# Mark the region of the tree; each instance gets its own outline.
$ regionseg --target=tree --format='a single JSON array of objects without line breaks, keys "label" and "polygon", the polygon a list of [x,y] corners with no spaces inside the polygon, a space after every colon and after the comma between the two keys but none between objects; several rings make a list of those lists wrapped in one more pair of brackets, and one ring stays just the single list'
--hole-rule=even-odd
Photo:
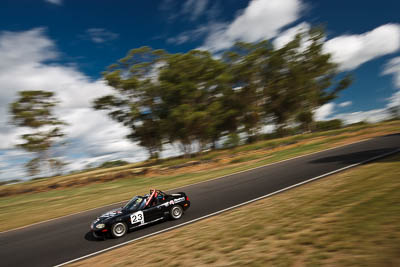
[{"label": "tree", "polygon": [[93,107],[98,110],[109,110],[108,115],[114,120],[122,124],[130,129],[130,133],[126,137],[134,142],[138,141],[140,145],[147,149],[151,158],[157,158],[159,153],[162,149],[162,138],[161,118],[162,114],[161,105],[159,94],[158,73],[163,68],[167,54],[162,50],[153,50],[148,47],[143,47],[130,50],[126,57],[120,59],[117,63],[110,66],[103,76],[107,82],[114,90],[114,94],[101,97],[94,101]]},{"label": "tree", "polygon": [[297,122],[300,123],[300,129],[304,132],[311,132],[312,128],[315,128],[312,126],[310,126],[314,123],[313,116],[312,112],[308,111],[302,111],[297,114],[296,119]]},{"label": "tree", "polygon": [[343,127],[343,121],[339,119],[332,119],[334,120],[322,121],[317,121],[315,124],[315,130],[318,131],[325,131],[339,129]]},{"label": "tree", "polygon": [[17,146],[29,152],[35,153],[35,157],[33,159],[26,163],[27,172],[33,176],[39,174],[46,164],[51,170],[58,170],[63,164],[60,159],[52,158],[50,151],[51,147],[64,135],[61,130],[61,126],[65,124],[53,115],[53,109],[58,102],[54,97],[54,93],[46,91],[20,91],[18,94],[19,98],[14,102],[10,104],[9,110],[11,114],[11,122],[17,126],[31,129],[31,133],[25,134],[20,137],[25,141]]},{"label": "tree", "polygon": [[131,50],[126,57],[111,66],[103,75],[108,84],[114,88],[114,93],[94,100],[94,109],[106,110],[111,118],[121,123],[130,129],[129,138],[147,149],[151,157],[157,157],[165,142],[179,144],[182,151],[186,156],[190,155],[194,144],[200,144],[200,151],[209,146],[213,147],[221,137],[246,133],[249,142],[256,140],[260,130],[265,123],[276,123],[278,134],[283,135],[287,126],[295,121],[300,122],[304,131],[312,131],[314,127],[313,113],[315,109],[337,97],[338,93],[350,85],[351,76],[338,77],[337,65],[331,62],[330,55],[323,52],[324,32],[317,28],[304,33],[299,34],[290,42],[280,49],[275,49],[269,41],[250,43],[239,42],[220,59],[216,59],[207,51],[192,50],[186,53],[169,54],[162,50],[156,50],[146,47]]},{"label": "tree", "polygon": [[226,94],[224,107],[231,111],[229,120],[226,121],[231,124],[229,128],[231,134],[239,129],[247,133],[248,141],[255,140],[261,127],[267,116],[263,113],[263,98],[262,91],[263,85],[261,84],[262,78],[262,74],[263,62],[268,58],[273,48],[268,41],[262,41],[257,43],[248,43],[240,42],[236,43],[233,49],[224,53],[223,59],[228,65],[228,69],[231,77],[229,87]]},{"label": "tree", "polygon": [[208,52],[194,50],[184,54],[169,54],[161,50],[153,50],[147,47],[131,50],[128,55],[117,63],[110,66],[108,71],[104,73],[104,77],[108,84],[114,88],[114,94],[102,97],[94,101],[94,109],[109,110],[108,115],[113,119],[125,125],[131,130],[128,138],[144,147],[149,151],[150,157],[156,157],[161,150],[164,142],[178,143],[182,151],[186,156],[191,155],[193,144],[199,144],[202,151],[209,143],[214,143],[219,139],[225,119],[226,114],[224,108],[223,91],[224,89],[222,85],[226,79],[226,65],[222,62],[213,58]]},{"label": "tree", "polygon": [[246,114],[255,114],[250,119],[245,116],[244,123],[253,122],[247,128],[256,128],[261,123],[270,119],[277,125],[277,131],[283,136],[286,125],[297,120],[304,124],[305,129],[312,130],[313,124],[313,111],[320,106],[336,98],[339,92],[349,86],[352,80],[350,75],[346,75],[340,79],[337,78],[338,70],[336,64],[331,61],[331,55],[323,52],[324,31],[320,28],[315,28],[307,32],[298,34],[295,38],[280,49],[274,49],[270,43],[266,41],[251,44],[245,43],[239,43],[230,51],[226,53],[224,58],[230,60],[230,67],[235,78],[235,83],[241,87],[243,92],[240,98],[249,104],[241,113]]},{"label": "tree", "polygon": [[212,58],[211,53],[204,51],[194,50],[184,54],[170,55],[166,61],[166,66],[160,72],[159,79],[161,88],[160,93],[160,97],[164,114],[164,129],[169,142],[173,143],[178,142],[183,152],[187,157],[192,151],[192,145],[197,142],[200,144],[200,150],[204,149],[209,143],[214,143],[220,136],[225,118],[224,101],[223,103],[226,66],[223,62]]},{"label": "tree", "polygon": [[[313,116],[310,117],[315,109],[325,104],[338,97],[338,93],[350,86],[353,80],[351,74],[342,75],[342,78],[338,74],[338,65],[331,61],[331,55],[323,52],[323,47],[325,36],[323,29],[319,27],[310,30],[309,32],[300,34],[298,38],[300,38],[300,47],[305,45],[308,42],[309,44],[305,51],[301,51],[299,60],[297,62],[294,73],[298,73],[298,77],[302,77],[301,82],[299,82],[300,87],[299,94],[299,100],[300,104],[297,113],[304,114],[299,116],[302,117],[307,130],[312,131],[314,127],[314,121]],[[309,117],[307,120],[307,112]]]}]

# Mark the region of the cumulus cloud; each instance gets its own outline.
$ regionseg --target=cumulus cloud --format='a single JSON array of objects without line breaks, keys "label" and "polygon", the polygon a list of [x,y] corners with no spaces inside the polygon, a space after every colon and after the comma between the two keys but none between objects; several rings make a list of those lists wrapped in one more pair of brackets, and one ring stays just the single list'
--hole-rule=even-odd
[{"label": "cumulus cloud", "polygon": [[[80,158],[111,154],[110,158],[144,159],[148,156],[143,149],[131,143],[125,139],[126,129],[107,118],[106,114],[91,109],[91,101],[95,98],[110,93],[112,89],[107,86],[103,80],[92,80],[75,68],[62,65],[55,63],[59,56],[55,43],[48,38],[43,27],[23,32],[0,32],[0,156],[14,151],[14,144],[18,143],[18,137],[27,130],[9,125],[8,104],[15,100],[18,91],[27,90],[46,90],[55,92],[56,96],[61,102],[55,111],[58,117],[69,124],[65,129],[67,136],[67,146],[63,147],[67,161],[74,162]],[[13,178],[17,172],[13,173],[8,169],[1,177]],[[20,169],[24,162],[19,162]]]},{"label": "cumulus cloud", "polygon": [[386,64],[382,73],[383,75],[387,75],[391,74],[394,75],[394,85],[398,88],[400,88],[400,57],[397,57],[392,59]]},{"label": "cumulus cloud", "polygon": [[236,41],[240,40],[248,42],[253,42],[265,39],[270,39],[278,35],[282,28],[297,20],[300,16],[301,11],[303,10],[304,6],[300,0],[271,0],[267,1],[259,0],[253,0],[234,20],[232,23],[219,23],[210,28],[210,32],[201,48],[215,52],[231,47]]},{"label": "cumulus cloud", "polygon": [[[348,103],[346,102],[340,103],[342,104],[337,105],[334,103],[328,103],[315,110],[314,115],[314,120],[321,121],[334,119],[338,119],[342,120],[346,124],[350,124],[362,121],[373,123],[381,121],[389,118],[390,116],[389,112],[388,112],[387,108],[377,109],[365,111],[361,111],[345,113],[341,113],[334,115],[336,106],[343,107],[343,103]],[[388,106],[391,104],[389,102]]]},{"label": "cumulus cloud", "polygon": [[347,107],[352,105],[352,101],[344,101],[346,102],[339,103],[338,106],[341,107]]},{"label": "cumulus cloud", "polygon": [[343,120],[345,124],[350,124],[362,121],[366,121],[372,123],[378,122],[389,118],[389,114],[387,110],[388,109],[382,108],[384,109],[377,109],[366,111],[362,111],[347,113],[342,113],[334,116],[332,119],[339,119]]},{"label": "cumulus cloud", "polygon": [[288,29],[285,31],[281,33],[274,39],[273,44],[276,49],[280,49],[281,48],[294,39],[297,34],[309,31],[311,27],[310,24],[306,23],[307,22],[303,22],[293,27]]},{"label": "cumulus cloud", "polygon": [[336,105],[335,103],[328,103],[322,106],[314,111],[314,119],[318,121],[329,120],[334,119],[338,119],[342,120],[346,124],[350,124],[362,121],[373,123],[381,121],[387,119],[389,119],[391,115],[389,109],[392,107],[400,107],[400,91],[396,91],[390,98],[386,99],[387,103],[384,108],[362,111],[343,113],[338,113],[336,107],[346,107],[352,105],[352,102],[350,101],[343,102]]},{"label": "cumulus cloud", "polygon": [[[57,58],[58,54],[52,41],[46,38],[41,38],[45,29],[43,28],[38,28],[24,32],[24,34],[16,34],[13,32],[6,31],[0,32],[0,70],[3,71],[10,69],[10,65],[16,67],[25,66],[29,64],[34,64],[39,61],[43,62]],[[18,47],[14,45],[18,43]],[[46,51],[46,53],[42,52]]]},{"label": "cumulus cloud", "polygon": [[335,105],[334,103],[328,103],[323,105],[314,111],[314,119],[318,121],[327,120],[328,118],[333,112]]},{"label": "cumulus cloud", "polygon": [[64,1],[60,0],[46,0],[44,1],[55,5],[62,5],[62,2]]},{"label": "cumulus cloud", "polygon": [[[392,59],[384,66],[384,69],[382,73],[384,75],[389,75],[389,74],[393,75],[394,86],[400,89],[400,57],[396,57]],[[389,102],[388,106],[389,108],[394,107],[400,107],[400,90],[397,90],[388,100]]]},{"label": "cumulus cloud", "polygon": [[86,30],[86,35],[88,39],[95,43],[103,43],[117,39],[119,36],[119,34],[111,32],[105,29],[101,28],[91,28]]},{"label": "cumulus cloud", "polygon": [[[371,31],[362,34],[346,35],[339,36],[326,41],[324,45],[324,51],[332,54],[332,60],[339,65],[340,70],[344,71],[353,70],[366,62],[385,55],[396,52],[400,49],[400,24],[387,24],[376,28]],[[310,28],[310,24],[303,22],[281,33],[274,39],[273,43],[276,48],[281,48],[293,39],[298,33],[308,31]],[[390,62],[385,69],[384,74],[396,73],[399,71],[400,59],[397,58]],[[396,82],[400,83],[400,79]]]},{"label": "cumulus cloud", "polygon": [[[215,53],[229,48],[237,41],[254,42],[266,39],[273,39],[273,43],[276,48],[281,48],[295,37],[296,33],[308,31],[310,28],[310,23],[304,22],[283,31],[281,30],[299,19],[302,11],[305,7],[304,3],[300,0],[271,0],[267,1],[259,0],[253,0],[249,4],[231,23],[213,22],[208,24],[200,33],[195,31],[187,31],[175,38],[170,38],[169,42],[180,44],[187,42],[193,39],[197,39],[206,33],[206,37],[204,42],[200,49],[208,50]],[[392,24],[394,23],[380,26],[368,32],[360,34],[349,34],[336,37],[326,41],[324,45],[324,51],[332,54],[332,60],[339,64],[340,70],[345,71],[353,70],[366,62],[385,55],[396,52],[400,49],[400,24]],[[393,68],[388,67],[387,73],[395,71]],[[393,63],[398,65],[399,60]]]},{"label": "cumulus cloud", "polygon": [[389,101],[388,107],[390,108],[391,107],[400,107],[400,90],[396,92],[388,99]]},{"label": "cumulus cloud", "polygon": [[332,54],[332,58],[334,62],[338,63],[341,70],[351,70],[356,68],[366,62],[381,56],[396,52],[400,49],[400,24],[387,24],[376,28],[371,31],[361,34],[345,35],[334,38],[327,41],[324,46],[325,51]]}]

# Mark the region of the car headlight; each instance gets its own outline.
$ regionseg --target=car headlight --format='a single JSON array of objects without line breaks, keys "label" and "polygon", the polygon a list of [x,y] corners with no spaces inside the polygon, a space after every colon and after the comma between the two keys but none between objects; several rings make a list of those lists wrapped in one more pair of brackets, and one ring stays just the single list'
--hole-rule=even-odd
[{"label": "car headlight", "polygon": [[98,223],[95,227],[98,229],[101,229],[105,227],[105,224],[101,223],[99,225]]}]

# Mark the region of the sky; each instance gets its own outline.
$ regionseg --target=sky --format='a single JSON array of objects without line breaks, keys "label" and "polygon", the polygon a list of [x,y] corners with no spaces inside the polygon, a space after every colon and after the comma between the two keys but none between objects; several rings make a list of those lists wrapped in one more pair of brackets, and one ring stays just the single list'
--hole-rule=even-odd
[{"label": "sky", "polygon": [[[128,133],[125,128],[109,119],[104,112],[92,110],[91,105],[93,99],[111,93],[112,89],[103,82],[101,74],[108,66],[125,56],[128,50],[146,45],[156,49],[164,49],[171,53],[186,52],[193,49],[207,50],[217,57],[237,41],[253,42],[269,39],[277,49],[290,41],[298,32],[314,26],[323,25],[327,35],[324,45],[324,51],[332,54],[332,60],[337,63],[342,74],[351,73],[355,79],[352,85],[341,93],[337,99],[315,110],[314,117],[319,120],[342,119],[348,124],[364,120],[373,122],[387,118],[387,107],[400,106],[400,1],[392,0],[315,1],[307,0],[145,0],[1,0],[0,5],[0,180],[27,179],[22,165],[30,158],[30,154],[15,148],[21,134],[28,130],[9,125],[8,104],[15,100],[18,90],[45,90],[54,92],[60,102],[55,114],[69,125],[65,127],[66,145],[55,149],[55,153],[68,163],[67,171],[76,170],[105,161],[120,159],[132,162],[146,159],[148,155],[144,149],[123,137]],[[173,145],[163,151],[162,156],[176,155],[178,151]]]}]

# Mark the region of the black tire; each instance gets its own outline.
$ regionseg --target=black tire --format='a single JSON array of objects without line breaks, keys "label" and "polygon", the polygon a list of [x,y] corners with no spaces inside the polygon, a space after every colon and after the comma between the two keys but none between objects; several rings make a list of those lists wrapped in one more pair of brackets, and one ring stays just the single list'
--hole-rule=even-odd
[{"label": "black tire", "polygon": [[177,220],[181,218],[183,214],[183,208],[179,205],[174,205],[170,210],[170,217],[175,220]]},{"label": "black tire", "polygon": [[92,232],[92,235],[94,239],[98,240],[105,239],[103,237],[98,235],[94,232]]},{"label": "black tire", "polygon": [[116,222],[118,223],[114,223],[111,227],[111,233],[112,237],[117,238],[119,238],[123,236],[127,233],[127,225],[125,223],[121,222]]}]

